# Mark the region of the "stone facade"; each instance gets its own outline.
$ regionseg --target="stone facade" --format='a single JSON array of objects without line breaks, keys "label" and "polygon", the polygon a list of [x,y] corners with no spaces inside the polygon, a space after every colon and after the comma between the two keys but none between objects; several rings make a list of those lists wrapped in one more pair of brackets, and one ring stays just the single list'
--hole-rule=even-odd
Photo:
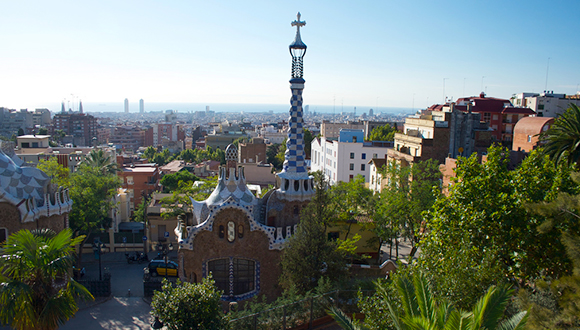
[{"label": "stone facade", "polygon": [[[240,297],[236,297],[232,294],[224,292],[224,300],[235,301],[247,299],[257,295],[261,297],[265,295],[269,301],[275,299],[280,293],[277,283],[281,273],[280,261],[281,251],[269,249],[268,237],[263,231],[251,231],[250,223],[245,213],[234,208],[221,210],[216,217],[211,230],[200,232],[195,238],[192,251],[180,251],[180,264],[183,268],[180,276],[190,282],[197,282],[208,275],[208,262],[212,260],[236,258],[248,259],[255,262],[255,278],[254,289]],[[233,223],[236,230],[234,239],[230,242],[225,231],[229,223]]]}]

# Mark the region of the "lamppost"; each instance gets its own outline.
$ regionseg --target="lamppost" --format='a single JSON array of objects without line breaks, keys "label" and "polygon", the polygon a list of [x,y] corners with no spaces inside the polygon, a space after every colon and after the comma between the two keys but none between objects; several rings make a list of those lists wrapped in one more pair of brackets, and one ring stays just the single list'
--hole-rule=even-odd
[{"label": "lamppost", "polygon": [[106,246],[105,244],[101,242],[99,238],[96,238],[93,243],[93,250],[99,261],[99,280],[102,281],[102,273],[101,260],[102,250],[107,247]]},{"label": "lamppost", "polygon": [[166,244],[160,244],[159,242],[157,247],[160,254],[161,253],[162,253],[164,257],[165,267],[165,278],[167,278],[168,271],[167,269],[168,255],[172,250],[173,252],[173,247],[172,243]]}]

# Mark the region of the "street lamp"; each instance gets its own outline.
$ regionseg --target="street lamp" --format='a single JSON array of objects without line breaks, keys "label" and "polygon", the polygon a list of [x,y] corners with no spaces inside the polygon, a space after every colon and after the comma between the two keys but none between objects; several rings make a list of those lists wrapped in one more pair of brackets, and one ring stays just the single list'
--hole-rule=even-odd
[{"label": "street lamp", "polygon": [[168,254],[172,251],[173,251],[174,246],[173,248],[173,246],[172,243],[167,244],[158,244],[158,249],[159,253],[162,253],[164,257],[165,267],[165,278],[167,278],[168,270],[167,271]]},{"label": "street lamp", "polygon": [[95,238],[94,242],[93,243],[93,250],[99,261],[99,280],[102,281],[102,275],[101,258],[102,252],[105,247],[106,249],[106,245],[105,244],[101,242],[99,238]]}]

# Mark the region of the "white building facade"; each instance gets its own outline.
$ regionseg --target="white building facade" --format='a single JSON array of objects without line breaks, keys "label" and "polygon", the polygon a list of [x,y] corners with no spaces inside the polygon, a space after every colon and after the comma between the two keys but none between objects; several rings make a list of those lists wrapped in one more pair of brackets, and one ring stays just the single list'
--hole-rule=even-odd
[{"label": "white building facade", "polygon": [[558,94],[551,91],[545,91],[541,93],[524,93],[514,94],[511,99],[512,104],[519,107],[527,107],[535,111],[537,117],[556,117],[565,112],[570,107],[570,103],[580,106],[580,92],[574,95]]},{"label": "white building facade", "polygon": [[358,175],[362,175],[367,183],[370,182],[370,169],[369,160],[376,158],[386,158],[387,150],[392,148],[392,146],[387,146],[383,143],[363,142],[363,136],[364,132],[360,129],[360,138],[355,139],[358,142],[353,142],[352,136],[348,138],[336,140],[328,140],[323,137],[312,140],[311,148],[311,171],[322,171],[332,185],[340,181],[348,182]]}]

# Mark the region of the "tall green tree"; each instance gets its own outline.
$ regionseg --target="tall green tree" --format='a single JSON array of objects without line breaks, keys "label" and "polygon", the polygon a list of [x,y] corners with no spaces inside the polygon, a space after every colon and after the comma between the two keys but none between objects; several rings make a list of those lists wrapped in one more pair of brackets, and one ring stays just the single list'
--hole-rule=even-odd
[{"label": "tall green tree", "polygon": [[357,216],[364,215],[368,215],[370,211],[374,206],[373,201],[373,196],[372,191],[365,186],[365,180],[361,175],[357,175],[351,182],[339,182],[330,188],[330,196],[332,203],[330,208],[334,210],[337,216],[336,220],[345,225],[345,238],[348,239],[352,225]]},{"label": "tall green tree", "polygon": [[163,284],[162,291],[156,291],[152,299],[151,306],[151,315],[163,323],[168,329],[177,330],[202,329],[213,330],[225,329],[227,323],[227,319],[224,315],[221,306],[221,293],[215,286],[211,275],[202,279],[202,283],[195,283],[181,282],[178,280],[176,286],[164,279]]},{"label": "tall green tree", "polygon": [[316,190],[315,196],[308,205],[301,211],[301,220],[294,235],[289,238],[283,251],[281,259],[282,273],[280,280],[281,286],[286,289],[295,288],[301,293],[315,289],[321,277],[325,277],[333,281],[337,281],[346,274],[346,254],[338,248],[340,243],[327,239],[326,229],[330,222],[335,221],[337,216],[330,206],[332,202],[328,190],[328,183],[321,172],[314,172],[314,179]]},{"label": "tall green tree", "polygon": [[279,152],[279,150],[281,146],[280,144],[271,144],[267,146],[266,153],[266,161],[271,164],[272,164],[275,169],[277,170],[281,170],[282,169],[283,159],[281,163],[279,159],[277,156]]},{"label": "tall green tree", "polygon": [[306,128],[304,128],[303,132],[304,140],[303,138],[304,142],[305,158],[310,159],[311,157],[311,144],[314,138],[315,138],[310,130]]},{"label": "tall green tree", "polygon": [[[91,233],[100,230],[108,229],[111,225],[111,220],[109,213],[114,204],[112,197],[116,194],[117,190],[121,185],[120,179],[116,175],[110,174],[103,175],[102,169],[97,167],[92,167],[86,164],[82,164],[76,172],[71,175],[71,179],[70,196],[73,201],[73,206],[69,214],[70,224],[70,228],[74,230],[76,234],[85,234],[88,238]],[[83,249],[81,244],[78,249]],[[83,255],[79,254],[79,259]]]},{"label": "tall green tree", "polygon": [[157,151],[153,146],[148,146],[145,150],[143,154],[143,155],[149,162],[153,162],[153,160]]},{"label": "tall green tree", "polygon": [[37,168],[41,170],[47,174],[51,178],[51,182],[55,184],[60,187],[64,187],[66,188],[70,187],[70,170],[59,164],[56,157],[51,157],[47,160],[41,158],[38,164]]},{"label": "tall green tree", "polygon": [[70,273],[74,259],[74,246],[82,241],[83,237],[72,238],[72,233],[68,228],[57,234],[49,230],[33,232],[22,230],[11,235],[0,250],[0,307],[0,320],[2,324],[7,324],[16,329],[56,329],[74,315],[78,309],[77,304],[77,298],[86,299],[94,299],[85,287],[79,284],[71,277]]},{"label": "tall green tree", "polygon": [[416,245],[419,241],[421,229],[424,225],[423,213],[428,211],[441,193],[440,183],[441,175],[436,161],[432,160],[421,161],[407,166],[403,166],[394,160],[387,163],[381,170],[382,177],[386,179],[387,183],[375,201],[375,205],[371,210],[376,225],[374,229],[383,242],[389,242],[392,256],[392,247],[395,246],[395,255],[398,260],[398,248],[399,238],[408,239],[412,245],[411,257],[416,252]]},{"label": "tall green tree", "polygon": [[530,212],[525,208],[528,203],[552,200],[559,192],[569,191],[572,186],[569,178],[563,170],[537,151],[532,152],[514,172],[508,169],[508,150],[498,147],[488,149],[487,159],[481,164],[475,155],[458,161],[455,178],[447,196],[440,196],[426,217],[427,231],[420,244],[422,251],[419,260],[420,267],[427,270],[436,285],[439,294],[448,296],[454,304],[462,308],[471,305],[487,286],[507,281],[523,286],[541,273],[549,276],[558,277],[570,272],[571,264],[565,253],[565,248],[558,239],[559,235],[554,229],[541,233],[538,228],[545,218]]},{"label": "tall green tree", "polygon": [[544,143],[543,147],[544,153],[548,155],[557,163],[564,161],[569,165],[573,164],[577,164],[580,159],[580,108],[575,104],[571,103],[569,108],[560,117],[556,118],[553,125],[545,132],[540,135],[540,140]]},{"label": "tall green tree", "polygon": [[[530,319],[528,323],[528,329],[567,329],[580,328],[580,195],[577,190],[570,192],[562,192],[554,199],[548,202],[531,203],[526,206],[532,212],[545,216],[545,221],[538,227],[539,233],[547,233],[554,230],[561,235],[553,239],[560,241],[565,246],[567,255],[573,265],[572,273],[558,277],[541,277],[535,280],[533,284],[525,290],[520,290],[516,304],[521,308],[530,310]],[[577,189],[580,183],[580,173],[575,172],[571,174]]]}]

